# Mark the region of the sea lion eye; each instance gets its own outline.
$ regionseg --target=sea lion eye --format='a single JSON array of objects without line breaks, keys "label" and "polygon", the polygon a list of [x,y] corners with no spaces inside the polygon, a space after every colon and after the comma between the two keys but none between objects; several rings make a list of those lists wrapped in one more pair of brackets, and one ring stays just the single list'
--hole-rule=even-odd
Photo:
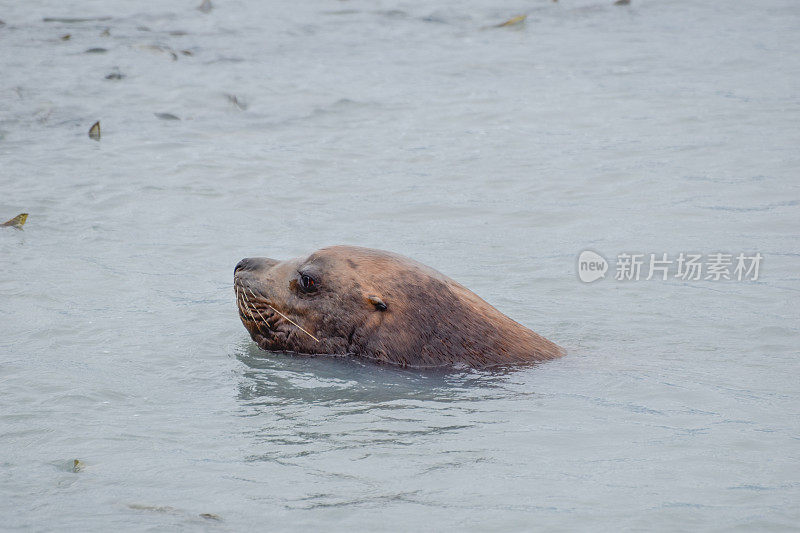
[{"label": "sea lion eye", "polygon": [[316,283],[314,279],[309,276],[305,274],[300,274],[300,285],[302,290],[306,292],[312,291],[316,289]]}]

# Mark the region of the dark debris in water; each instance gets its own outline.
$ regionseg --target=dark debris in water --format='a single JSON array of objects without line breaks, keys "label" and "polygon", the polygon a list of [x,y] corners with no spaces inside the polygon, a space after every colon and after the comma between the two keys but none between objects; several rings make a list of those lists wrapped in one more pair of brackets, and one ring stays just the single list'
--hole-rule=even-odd
[{"label": "dark debris in water", "polygon": [[197,7],[198,10],[204,13],[209,13],[213,8],[214,7],[211,1],[212,0],[203,0],[201,4]]},{"label": "dark debris in water", "polygon": [[102,54],[107,52],[109,51],[105,48],[99,47],[93,47],[95,48],[90,48],[85,51],[85,53],[90,54]]},{"label": "dark debris in water", "polygon": [[105,79],[110,80],[120,80],[125,79],[126,75],[120,72],[112,72],[105,76]]},{"label": "dark debris in water", "polygon": [[136,510],[147,511],[159,513],[176,513],[180,512],[179,509],[169,506],[165,506],[151,505],[134,503],[128,505],[129,509]]},{"label": "dark debris in water", "polygon": [[101,137],[100,123],[98,119],[91,127],[87,135],[94,140],[99,141]]},{"label": "dark debris in water", "polygon": [[111,20],[113,18],[110,16],[103,16],[101,17],[73,18],[67,17],[44,17],[42,21],[46,22],[73,23],[91,22]]},{"label": "dark debris in water", "polygon": [[240,99],[235,95],[226,93],[225,95],[229,102],[239,109],[242,110],[247,110],[248,104]]},{"label": "dark debris in water", "polygon": [[1,224],[0,223],[0,227],[12,227],[18,230],[22,230],[25,223],[27,219],[28,215],[27,213],[21,213],[15,217]]},{"label": "dark debris in water", "polygon": [[179,117],[173,114],[169,113],[154,113],[155,116],[160,119],[165,120],[181,120]]},{"label": "dark debris in water", "polygon": [[[126,506],[132,510],[173,515],[182,515],[188,518],[193,515],[186,510],[166,505],[154,505],[138,503],[131,503]],[[222,517],[213,513],[199,513],[197,516],[205,520],[212,521],[222,521]]]},{"label": "dark debris in water", "polygon": [[337,10],[323,11],[323,14],[330,15],[348,15],[359,14],[360,12],[359,10],[353,9],[340,9],[342,10]]},{"label": "dark debris in water", "polygon": [[158,45],[139,45],[138,48],[154,52],[161,53],[165,53],[169,55],[173,61],[177,61],[178,57],[177,53],[169,47]]},{"label": "dark debris in water", "polygon": [[409,14],[404,11],[396,9],[391,9],[389,10],[378,11],[378,14],[387,18],[401,19],[408,18]]}]

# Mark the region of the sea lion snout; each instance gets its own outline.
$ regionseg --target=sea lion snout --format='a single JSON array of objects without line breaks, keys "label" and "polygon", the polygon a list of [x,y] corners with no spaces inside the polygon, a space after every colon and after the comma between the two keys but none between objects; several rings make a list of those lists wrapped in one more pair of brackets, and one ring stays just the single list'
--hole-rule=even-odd
[{"label": "sea lion snout", "polygon": [[278,263],[278,261],[270,258],[256,257],[258,258],[244,258],[235,266],[234,273],[241,271],[252,271],[269,269]]}]

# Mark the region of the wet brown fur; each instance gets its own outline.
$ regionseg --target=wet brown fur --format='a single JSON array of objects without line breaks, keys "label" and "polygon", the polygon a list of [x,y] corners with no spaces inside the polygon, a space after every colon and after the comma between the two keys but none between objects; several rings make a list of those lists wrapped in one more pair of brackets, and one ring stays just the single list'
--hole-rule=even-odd
[{"label": "wet brown fur", "polygon": [[[461,285],[433,269],[408,258],[389,252],[349,246],[335,246],[320,250],[307,257],[281,262],[264,258],[243,259],[234,276],[240,317],[254,340],[265,350],[360,357],[406,367],[436,367],[463,364],[478,368],[499,365],[548,360],[565,355],[561,348],[509,318]],[[316,292],[305,294],[299,287],[300,272],[315,278]],[[280,314],[297,324],[288,323]],[[386,305],[384,311],[376,301]]]}]

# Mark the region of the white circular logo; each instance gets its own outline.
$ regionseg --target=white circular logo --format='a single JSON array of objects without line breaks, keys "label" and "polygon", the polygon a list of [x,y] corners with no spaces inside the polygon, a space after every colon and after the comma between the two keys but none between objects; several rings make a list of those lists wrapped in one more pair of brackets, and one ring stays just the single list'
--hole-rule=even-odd
[{"label": "white circular logo", "polygon": [[608,263],[604,257],[590,250],[586,250],[581,252],[578,258],[578,275],[581,281],[587,283],[593,282],[599,279],[603,278],[608,269]]}]

